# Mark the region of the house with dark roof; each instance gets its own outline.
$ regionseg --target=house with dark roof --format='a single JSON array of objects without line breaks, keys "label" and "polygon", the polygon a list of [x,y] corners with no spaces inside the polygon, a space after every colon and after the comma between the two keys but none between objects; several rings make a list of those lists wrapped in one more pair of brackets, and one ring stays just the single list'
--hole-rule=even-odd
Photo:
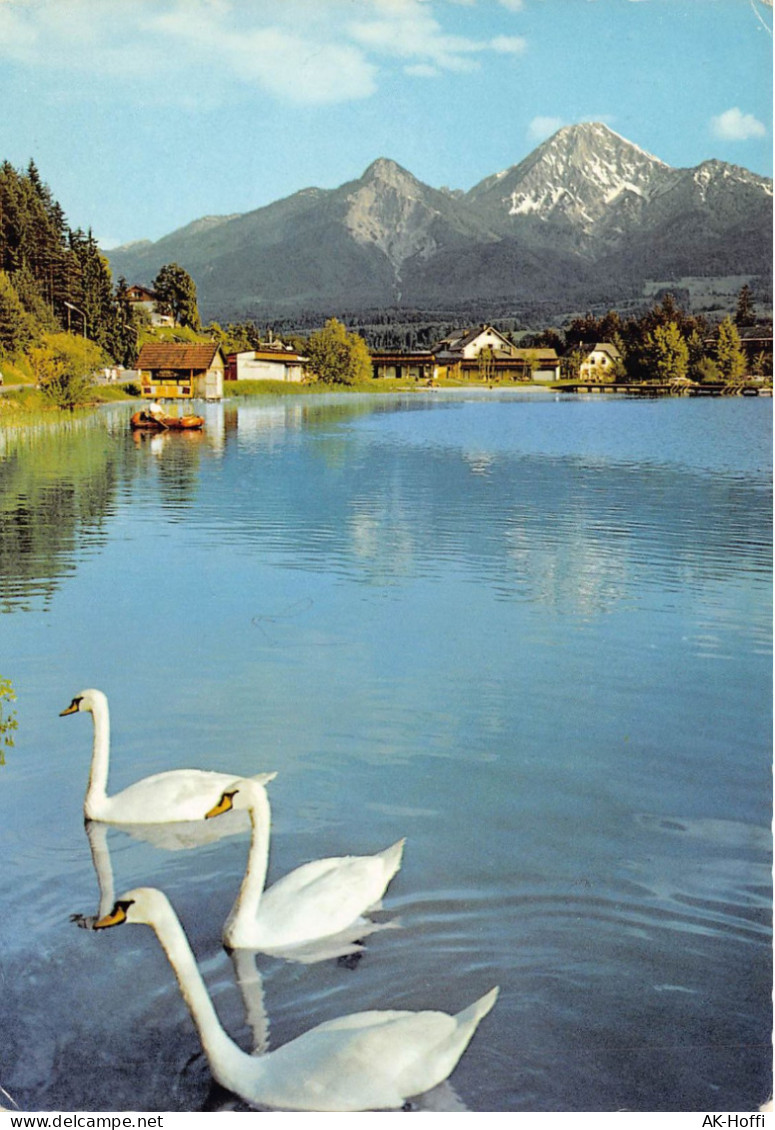
[{"label": "house with dark roof", "polygon": [[490,325],[484,324],[478,327],[454,333],[436,343],[433,350],[440,365],[449,365],[464,361],[470,361],[478,359],[483,350],[490,349],[494,358],[515,356],[515,346],[505,335]]},{"label": "house with dark roof", "polygon": [[396,350],[392,351],[371,352],[371,358],[374,379],[405,379],[432,382],[437,375],[436,358],[431,351],[424,350],[404,351]]},{"label": "house with dark roof", "polygon": [[490,325],[484,324],[479,327],[451,334],[436,344],[434,353],[437,371],[442,370],[460,377],[477,377],[489,380],[539,381],[548,382],[560,380],[561,364],[555,348],[520,348],[502,333]]},{"label": "house with dark roof", "polygon": [[[758,322],[752,326],[736,326],[740,342],[740,347],[745,353],[750,372],[771,375],[773,366],[773,329],[772,322]],[[709,336],[704,339],[704,344],[709,351],[715,351],[718,342],[719,330],[717,326],[715,331]]]},{"label": "house with dark roof", "polygon": [[135,366],[140,372],[142,395],[154,399],[203,397],[207,399],[218,399],[222,398],[225,361],[220,346],[215,342],[195,343],[164,342],[143,344]]},{"label": "house with dark roof", "polygon": [[738,332],[740,337],[741,347],[745,352],[750,365],[760,361],[765,371],[772,374],[773,338],[773,327],[771,323],[760,323],[750,326],[738,327]]},{"label": "house with dark roof", "polygon": [[158,298],[155,292],[138,284],[133,284],[127,288],[126,299],[132,309],[140,311],[146,315],[152,326],[175,326],[175,320],[171,314],[160,313],[158,309]]}]

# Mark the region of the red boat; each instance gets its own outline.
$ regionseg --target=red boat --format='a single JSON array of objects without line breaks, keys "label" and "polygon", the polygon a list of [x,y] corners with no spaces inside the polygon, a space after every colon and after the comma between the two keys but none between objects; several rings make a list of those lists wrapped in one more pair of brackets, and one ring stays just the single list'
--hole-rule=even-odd
[{"label": "red boat", "polygon": [[132,415],[130,423],[132,430],[151,430],[155,431],[176,430],[197,430],[204,427],[204,418],[196,415],[172,416],[155,416],[146,410],[141,410]]}]

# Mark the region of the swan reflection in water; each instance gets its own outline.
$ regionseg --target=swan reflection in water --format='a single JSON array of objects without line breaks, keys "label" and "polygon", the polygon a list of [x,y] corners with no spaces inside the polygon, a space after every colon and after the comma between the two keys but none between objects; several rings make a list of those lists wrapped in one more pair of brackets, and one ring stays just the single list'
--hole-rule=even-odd
[{"label": "swan reflection in water", "polygon": [[235,810],[219,822],[185,821],[169,824],[123,825],[110,824],[87,819],[84,824],[98,886],[98,909],[96,915],[74,913],[70,920],[85,928],[91,928],[95,920],[109,912],[115,900],[113,869],[108,839],[108,830],[124,832],[133,839],[143,841],[161,850],[172,851],[189,850],[211,844],[232,835],[243,833],[250,827],[248,813]]},{"label": "swan reflection in water", "polygon": [[[253,1056],[243,1051],[222,1028],[185,933],[165,894],[154,888],[135,888],[118,898],[111,912],[94,923],[95,931],[130,923],[147,924],[153,929],[175,973],[216,1082],[251,1105],[274,1110],[332,1112],[402,1109],[411,1099],[439,1086],[452,1073],[480,1022],[493,1007],[499,990],[494,988],[454,1016],[438,1011],[375,1010],[351,1014],[324,1022],[273,1051]],[[263,1011],[263,1003],[257,992],[253,1005]],[[268,1028],[264,1019],[264,1043],[268,1038]]]}]

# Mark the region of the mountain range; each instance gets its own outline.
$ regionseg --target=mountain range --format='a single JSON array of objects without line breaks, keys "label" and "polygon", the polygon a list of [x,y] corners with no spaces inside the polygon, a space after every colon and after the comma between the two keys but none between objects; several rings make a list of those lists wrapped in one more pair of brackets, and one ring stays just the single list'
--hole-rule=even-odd
[{"label": "mountain range", "polygon": [[326,314],[382,308],[448,309],[489,302],[514,311],[543,302],[558,308],[637,298],[656,281],[680,280],[683,276],[770,278],[772,265],[772,181],[738,166],[711,159],[693,168],[672,168],[598,122],[563,127],[517,165],[488,177],[466,192],[432,188],[389,159],[374,160],[361,177],[332,190],[309,188],[245,214],[203,217],[155,242],[141,241],[106,252],[114,274],[148,286],[163,263],[177,262],[193,276],[204,316],[227,319],[316,311]]}]

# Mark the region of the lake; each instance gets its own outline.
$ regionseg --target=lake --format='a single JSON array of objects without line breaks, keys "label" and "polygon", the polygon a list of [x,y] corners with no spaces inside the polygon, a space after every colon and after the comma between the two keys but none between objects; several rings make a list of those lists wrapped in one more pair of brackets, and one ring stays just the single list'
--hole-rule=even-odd
[{"label": "lake", "polygon": [[[150,929],[134,927],[97,933],[76,928],[69,915],[97,913],[98,884],[81,812],[93,740],[90,716],[58,717],[83,687],[108,694],[112,726],[110,792],[166,768],[201,766],[245,775],[273,770],[270,881],[320,856],[373,853],[406,836],[403,862],[376,917],[399,924],[371,935],[357,964],[255,958],[272,1048],[330,1017],[371,1008],[461,1008],[498,983],[502,993],[452,1075],[445,1108],[478,1111],[754,1111],[771,1095],[772,403],[763,399],[631,399],[485,391],[237,399],[206,405],[203,434],[130,435],[127,404],[55,424],[0,434],[0,675],[15,685],[18,729],[0,770],[2,1040],[0,1086],[22,1110],[216,1110],[229,1101],[215,1086],[169,965]],[[96,851],[119,893],[142,884],[164,889],[182,920],[225,1028],[248,1051],[253,1041],[246,1005],[219,935],[243,875],[250,837],[244,830],[188,850],[171,850],[105,826]]]}]

